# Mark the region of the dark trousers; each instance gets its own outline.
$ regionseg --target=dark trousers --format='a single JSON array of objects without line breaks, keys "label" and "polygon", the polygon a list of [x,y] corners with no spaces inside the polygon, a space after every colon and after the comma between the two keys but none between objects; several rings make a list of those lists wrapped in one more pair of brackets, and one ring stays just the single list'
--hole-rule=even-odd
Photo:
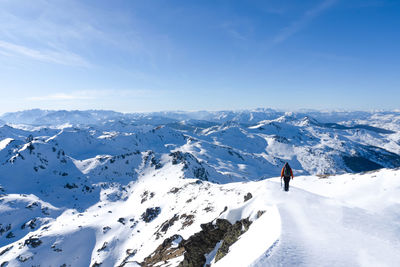
[{"label": "dark trousers", "polygon": [[285,191],[289,191],[289,187],[290,177],[285,177],[283,178],[284,180],[284,189]]}]

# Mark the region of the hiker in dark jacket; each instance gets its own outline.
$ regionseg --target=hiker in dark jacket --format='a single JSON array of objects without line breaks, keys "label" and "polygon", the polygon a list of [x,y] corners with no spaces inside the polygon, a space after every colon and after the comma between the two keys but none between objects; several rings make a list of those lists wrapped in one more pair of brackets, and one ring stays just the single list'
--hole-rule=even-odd
[{"label": "hiker in dark jacket", "polygon": [[287,161],[282,169],[281,174],[281,180],[283,176],[284,182],[284,187],[285,191],[289,191],[289,186],[290,178],[294,178],[292,170]]}]

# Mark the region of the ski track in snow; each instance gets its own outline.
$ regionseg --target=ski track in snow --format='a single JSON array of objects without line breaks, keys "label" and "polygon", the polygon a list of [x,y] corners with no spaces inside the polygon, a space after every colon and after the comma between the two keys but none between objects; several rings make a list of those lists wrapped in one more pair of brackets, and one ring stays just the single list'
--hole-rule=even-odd
[{"label": "ski track in snow", "polygon": [[[291,187],[290,193],[276,191],[273,198],[277,203],[282,223],[282,231],[278,242],[274,244],[272,249],[267,252],[250,266],[256,267],[267,266],[400,266],[400,235],[400,226],[398,222],[389,221],[389,218],[375,216],[360,208],[349,208],[334,200],[313,194],[298,188]],[[388,229],[397,229],[397,231],[388,232]]]}]

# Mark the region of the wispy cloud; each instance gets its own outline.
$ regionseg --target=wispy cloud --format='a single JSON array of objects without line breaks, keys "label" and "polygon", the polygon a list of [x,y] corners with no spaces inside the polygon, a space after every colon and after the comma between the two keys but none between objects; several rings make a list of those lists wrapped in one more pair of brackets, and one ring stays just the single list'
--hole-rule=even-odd
[{"label": "wispy cloud", "polygon": [[238,31],[234,29],[229,29],[228,32],[233,38],[240,40],[246,41],[247,39],[247,37]]},{"label": "wispy cloud", "polygon": [[235,23],[231,21],[226,22],[222,23],[219,27],[220,28],[229,36],[234,39],[241,41],[248,41],[249,37],[248,37],[252,31],[253,30],[251,24],[247,21],[242,21],[244,20],[240,21],[235,21]]},{"label": "wispy cloud", "polygon": [[29,97],[25,100],[32,101],[56,101],[75,100],[81,100],[94,99],[94,97],[88,96],[83,95],[79,93],[78,94],[74,93],[55,93],[57,94],[53,94],[41,96],[35,96]]},{"label": "wispy cloud", "polygon": [[357,59],[355,57],[345,56],[337,54],[328,53],[324,52],[313,51],[309,53],[312,56],[319,59],[332,61],[341,62],[353,62]]},{"label": "wispy cloud", "polygon": [[4,55],[11,56],[23,56],[28,58],[45,62],[55,63],[64,65],[79,66],[87,67],[91,65],[83,58],[76,54],[67,51],[47,50],[39,50],[12,43],[0,40],[0,53]]},{"label": "wispy cloud", "polygon": [[274,37],[272,42],[276,45],[285,41],[308,25],[312,20],[318,16],[323,12],[335,4],[338,0],[324,0],[318,5],[313,8],[308,10],[302,15],[300,19],[294,21],[288,26],[281,30],[279,34]]},{"label": "wispy cloud", "polygon": [[[0,1],[2,5],[0,11],[0,57],[18,56],[49,63],[73,66],[101,66],[105,62],[115,65],[122,63],[128,65],[126,58],[131,58],[129,65],[138,68],[146,67],[156,69],[158,57],[164,60],[171,52],[171,40],[165,37],[165,33],[143,31],[141,27],[140,16],[133,15],[128,9],[122,9],[118,7],[110,9],[104,8],[87,2],[76,0],[62,0],[54,1],[42,0],[32,1],[28,0],[14,1]],[[131,3],[132,7],[141,3]]]},{"label": "wispy cloud", "polygon": [[75,92],[64,92],[45,95],[39,96],[31,96],[26,98],[27,101],[54,101],[87,100],[105,99],[118,98],[143,98],[154,97],[158,96],[163,95],[163,92],[153,90],[143,89],[136,89],[116,90],[111,89],[109,90],[87,90]]}]

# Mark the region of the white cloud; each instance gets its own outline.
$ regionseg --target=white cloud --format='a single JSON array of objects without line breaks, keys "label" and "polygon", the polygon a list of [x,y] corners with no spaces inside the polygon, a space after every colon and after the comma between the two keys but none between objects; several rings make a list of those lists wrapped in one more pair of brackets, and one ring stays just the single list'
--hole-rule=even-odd
[{"label": "white cloud", "polygon": [[81,94],[69,93],[71,94],[63,93],[55,93],[57,94],[53,94],[42,96],[36,96],[28,97],[27,100],[30,101],[57,101],[72,100],[76,100],[93,99],[93,97],[87,96]]},{"label": "white cloud", "polygon": [[288,26],[283,29],[280,33],[273,38],[273,44],[277,44],[281,43],[285,41],[293,35],[301,30],[311,22],[314,18],[318,16],[324,11],[332,6],[337,0],[325,0],[320,3],[320,4],[313,8],[305,12],[301,18],[293,22]]},{"label": "white cloud", "polygon": [[162,95],[163,93],[159,91],[143,89],[134,89],[130,90],[126,89],[127,90],[85,90],[77,92],[61,93],[56,93],[47,95],[37,96],[31,96],[26,98],[27,101],[66,101],[75,100],[73,101],[82,100],[110,99],[115,98],[141,98],[156,97]]},{"label": "white cloud", "polygon": [[[111,55],[122,53],[127,57],[135,57],[131,62],[144,62],[152,66],[156,65],[156,57],[166,55],[170,50],[169,46],[170,40],[162,37],[166,34],[157,35],[142,31],[136,24],[137,18],[130,13],[115,9],[110,10],[99,8],[93,9],[92,4],[77,0],[61,0],[57,1],[39,0],[22,0],[20,1],[7,1],[0,7],[0,56],[5,56],[6,52],[14,56],[18,56],[50,63],[74,66],[82,66],[86,67],[100,63],[98,59],[103,58],[112,62],[120,58]],[[107,54],[103,50],[107,49]],[[98,50],[100,46],[102,50]],[[106,18],[113,18],[112,20]]]},{"label": "white cloud", "polygon": [[218,26],[220,28],[229,36],[233,39],[239,40],[242,41],[248,41],[250,36],[253,31],[253,26],[250,21],[246,20],[238,20],[234,21],[226,21],[222,23],[222,24]]},{"label": "white cloud", "polygon": [[11,56],[12,55],[22,56],[41,61],[46,62],[55,63],[64,65],[79,66],[87,67],[91,65],[84,59],[78,55],[67,51],[58,50],[60,51],[52,50],[40,50],[34,49],[8,42],[0,40],[0,54]]}]

